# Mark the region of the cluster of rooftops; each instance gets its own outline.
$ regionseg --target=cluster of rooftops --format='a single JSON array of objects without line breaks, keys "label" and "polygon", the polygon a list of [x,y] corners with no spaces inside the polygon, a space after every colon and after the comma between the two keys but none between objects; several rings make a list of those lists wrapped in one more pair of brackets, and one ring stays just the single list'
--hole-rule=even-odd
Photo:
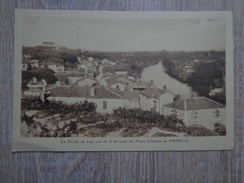
[{"label": "cluster of rooftops", "polygon": [[[99,77],[98,75],[97,80],[89,78],[80,79],[81,82],[86,80],[91,81],[96,81],[96,83],[91,86],[85,85],[81,86],[76,83],[72,85],[68,85],[60,82],[49,86],[47,88],[50,92],[50,97],[64,97],[83,98],[112,99],[126,99],[131,101],[138,98],[142,95],[150,99],[157,99],[166,93],[170,93],[164,85],[162,90],[153,85],[152,80],[150,83],[137,81],[132,79],[128,79],[128,77],[124,76],[117,76],[111,73],[104,73]],[[216,108],[225,108],[225,106],[208,98],[204,97],[196,97],[189,99],[180,99],[175,97],[174,101],[168,104],[163,105],[166,107],[173,108],[186,111],[187,110],[213,109]],[[120,84],[125,88],[119,88],[115,86]]]}]

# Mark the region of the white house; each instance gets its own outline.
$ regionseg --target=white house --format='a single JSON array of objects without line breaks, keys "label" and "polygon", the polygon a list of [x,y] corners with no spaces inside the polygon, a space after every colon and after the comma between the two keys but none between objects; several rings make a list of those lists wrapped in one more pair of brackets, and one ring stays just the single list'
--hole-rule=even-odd
[{"label": "white house", "polygon": [[42,46],[45,47],[57,49],[57,48],[54,42],[52,42],[44,41],[43,43],[42,41]]},{"label": "white house", "polygon": [[212,97],[219,95],[224,94],[225,91],[224,88],[214,88],[216,89],[212,89],[209,93],[209,96]]},{"label": "white house", "polygon": [[186,126],[187,125],[191,125],[196,124],[201,125],[209,129],[214,129],[214,124],[217,123],[221,123],[226,126],[226,108],[225,106],[210,99],[205,97],[198,97],[196,98],[179,100],[169,104],[164,105],[164,115],[175,115],[180,119],[182,119]]},{"label": "white house", "polygon": [[115,71],[114,69],[114,74],[118,76],[126,76],[128,73],[128,71],[120,69],[116,69]]},{"label": "white house", "polygon": [[55,72],[64,72],[64,65],[59,63],[50,62],[46,64],[42,64],[41,67],[42,68],[46,67],[45,66],[49,69],[53,70]]},{"label": "white house", "polygon": [[82,79],[83,79],[83,77],[75,76],[69,76],[71,77],[67,77],[68,84],[71,85],[75,84],[76,83]]},{"label": "white house", "polygon": [[107,89],[120,96],[124,99],[124,106],[126,109],[135,108],[140,108],[140,99],[139,95],[140,96],[139,92],[133,91],[123,91],[115,89],[111,87],[108,87]]},{"label": "white house", "polygon": [[32,68],[39,68],[39,60],[31,60],[30,63]]},{"label": "white house", "polygon": [[170,103],[174,101],[175,96],[166,90],[162,90],[155,87],[151,88],[147,88],[141,91],[140,92],[140,108],[143,110],[153,110],[162,114],[163,112],[163,106],[166,104]]},{"label": "white house", "polygon": [[129,80],[115,76],[111,76],[111,77],[106,79],[105,81],[107,84],[107,86],[109,86],[115,89],[123,91],[129,90],[131,83]]},{"label": "white house", "polygon": [[74,103],[87,100],[89,102],[93,102],[97,105],[96,111],[102,113],[110,113],[114,111],[112,110],[116,108],[123,107],[124,105],[124,99],[120,96],[110,91],[103,86],[83,87],[79,86],[63,87],[59,86],[61,87],[56,87],[51,90],[50,93],[51,93],[49,97],[48,96],[48,100],[54,100],[58,101],[60,100],[67,103]]},{"label": "white house", "polygon": [[88,78],[84,78],[80,79],[74,83],[75,85],[82,86],[92,86],[96,84],[98,82],[94,79]]}]

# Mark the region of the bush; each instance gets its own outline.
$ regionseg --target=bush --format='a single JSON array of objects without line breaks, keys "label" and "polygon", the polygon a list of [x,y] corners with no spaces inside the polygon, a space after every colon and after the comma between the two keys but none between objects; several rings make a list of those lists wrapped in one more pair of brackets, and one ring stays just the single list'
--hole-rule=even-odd
[{"label": "bush", "polygon": [[182,120],[178,119],[177,117],[172,115],[166,116],[165,116],[154,111],[146,111],[139,109],[129,109],[121,108],[122,107],[119,108],[114,110],[114,116],[116,116],[124,119],[125,121],[128,120],[132,126],[133,129],[135,126],[135,124],[147,124],[157,126],[163,128],[177,129],[177,124],[180,124],[184,129],[184,124]]},{"label": "bush", "polygon": [[54,114],[59,113],[64,114],[68,114],[70,113],[76,115],[83,111],[88,112],[94,112],[96,111],[96,107],[95,103],[86,101],[82,102],[78,102],[73,104],[68,104],[61,101],[48,101],[45,103],[39,100],[34,101],[29,99],[22,99],[21,104],[21,109],[30,110],[42,110],[47,113],[50,114]]}]

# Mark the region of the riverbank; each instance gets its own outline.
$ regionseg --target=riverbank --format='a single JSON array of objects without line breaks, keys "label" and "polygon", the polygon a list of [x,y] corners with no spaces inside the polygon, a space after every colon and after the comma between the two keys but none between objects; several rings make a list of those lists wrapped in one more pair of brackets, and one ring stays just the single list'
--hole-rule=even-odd
[{"label": "riverbank", "polygon": [[156,63],[158,64],[145,68],[144,69],[142,73],[141,80],[141,81],[148,82],[153,81],[155,86],[161,89],[163,89],[163,86],[166,85],[169,92],[173,93],[175,95],[180,95],[182,99],[183,98],[192,98],[192,96],[196,96],[194,97],[200,96],[196,93],[198,92],[193,91],[191,87],[186,84],[181,82],[170,76],[165,72],[165,69],[161,63],[161,62]]}]

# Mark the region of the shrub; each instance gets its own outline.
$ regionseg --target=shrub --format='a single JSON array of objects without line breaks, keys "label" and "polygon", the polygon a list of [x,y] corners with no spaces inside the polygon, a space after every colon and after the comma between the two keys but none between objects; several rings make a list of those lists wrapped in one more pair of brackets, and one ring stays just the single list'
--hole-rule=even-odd
[{"label": "shrub", "polygon": [[75,115],[76,115],[83,111],[90,112],[94,112],[96,111],[96,107],[95,103],[86,101],[82,102],[78,102],[73,104],[68,104],[61,101],[57,101],[51,100],[53,101],[48,101],[45,103],[39,100],[22,99],[21,102],[21,109],[30,110],[42,110],[47,113],[50,114],[57,114],[55,113],[67,114],[71,113]]}]

